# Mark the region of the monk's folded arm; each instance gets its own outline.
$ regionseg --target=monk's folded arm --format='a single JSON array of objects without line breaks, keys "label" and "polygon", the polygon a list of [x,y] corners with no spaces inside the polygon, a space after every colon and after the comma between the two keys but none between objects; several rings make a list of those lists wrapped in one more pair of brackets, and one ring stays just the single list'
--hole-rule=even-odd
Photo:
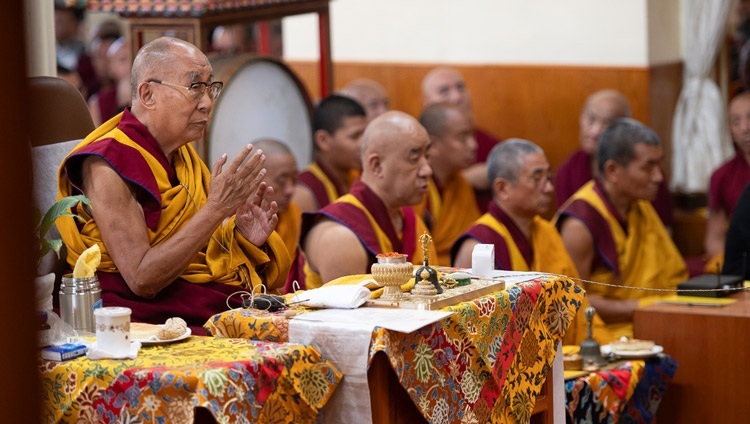
[{"label": "monk's folded arm", "polygon": [[187,224],[161,243],[155,246],[150,245],[143,211],[130,187],[104,160],[92,156],[83,163],[84,194],[91,200],[92,215],[101,232],[102,239],[115,264],[131,290],[138,296],[151,298],[181,275],[223,220],[222,212],[207,205],[199,210]]}]

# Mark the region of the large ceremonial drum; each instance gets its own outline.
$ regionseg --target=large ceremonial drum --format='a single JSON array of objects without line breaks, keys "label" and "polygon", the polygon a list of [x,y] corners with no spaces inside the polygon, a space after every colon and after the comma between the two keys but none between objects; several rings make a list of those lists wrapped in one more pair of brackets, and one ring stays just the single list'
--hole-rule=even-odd
[{"label": "large ceremonial drum", "polygon": [[312,152],[312,106],[309,96],[302,83],[286,65],[275,59],[251,55],[235,55],[224,57],[215,57],[210,59],[214,72],[214,80],[224,82],[224,88],[216,102],[208,128],[205,146],[196,146],[210,168],[222,154],[227,153],[230,160],[235,157],[242,147],[260,138],[272,138],[287,144],[293,152],[301,170],[311,162]]}]

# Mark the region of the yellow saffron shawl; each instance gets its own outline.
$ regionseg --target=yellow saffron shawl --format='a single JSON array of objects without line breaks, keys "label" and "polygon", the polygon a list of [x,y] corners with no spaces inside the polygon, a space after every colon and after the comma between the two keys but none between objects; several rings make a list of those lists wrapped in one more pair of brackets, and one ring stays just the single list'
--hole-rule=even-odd
[{"label": "yellow saffron shawl", "polygon": [[428,192],[421,204],[414,209],[425,222],[431,222],[430,232],[433,237],[433,242],[437,251],[437,257],[431,261],[433,265],[449,266],[451,262],[450,253],[454,243],[472,224],[481,214],[477,205],[473,189],[460,173],[455,173],[446,183],[441,192],[432,178],[428,184]]},{"label": "yellow saffron shawl", "polygon": [[[157,246],[182,228],[206,202],[210,173],[192,146],[187,144],[179,148],[175,154],[173,164],[180,185],[172,187],[165,169],[153,155],[117,127],[122,116],[122,112],[95,130],[73,149],[61,166],[58,176],[58,198],[74,194],[75,189],[66,177],[64,165],[68,159],[84,148],[97,141],[110,138],[138,151],[149,166],[158,184],[158,189],[161,196],[161,214],[155,229],[147,228],[151,246]],[[291,263],[291,258],[281,238],[274,231],[267,241],[267,251],[257,247],[245,239],[235,227],[234,215],[215,231],[211,238],[180,277],[191,283],[215,282],[247,287],[261,283],[270,291],[282,289]],[[117,273],[117,268],[107,250],[95,221],[89,212],[79,204],[75,212],[84,218],[84,224],[77,224],[72,217],[63,217],[56,222],[68,252],[67,261],[72,267],[81,253],[94,244],[99,244],[102,254],[99,271]]]},{"label": "yellow saffron shawl", "polygon": [[[627,234],[595,189],[595,181],[590,181],[575,193],[561,210],[565,210],[566,206],[576,200],[584,201],[594,208],[606,221],[617,249],[617,264],[619,274],[612,269],[603,266],[592,271],[590,280],[613,285],[607,286],[588,284],[586,288],[589,294],[611,299],[637,299],[642,307],[649,304],[670,293],[662,293],[622,288],[630,287],[666,289],[676,289],[676,285],[688,278],[688,272],[684,261],[650,202],[643,200],[635,201],[629,211],[627,218]],[[616,323],[607,326],[615,337],[632,336],[632,323]]]}]

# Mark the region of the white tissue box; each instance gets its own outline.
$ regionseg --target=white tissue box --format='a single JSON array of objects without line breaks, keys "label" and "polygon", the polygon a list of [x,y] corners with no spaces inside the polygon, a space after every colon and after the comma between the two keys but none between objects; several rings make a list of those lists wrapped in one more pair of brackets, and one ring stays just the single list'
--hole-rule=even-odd
[{"label": "white tissue box", "polygon": [[472,253],[472,274],[475,276],[491,278],[494,270],[494,244],[478,244],[474,246]]}]

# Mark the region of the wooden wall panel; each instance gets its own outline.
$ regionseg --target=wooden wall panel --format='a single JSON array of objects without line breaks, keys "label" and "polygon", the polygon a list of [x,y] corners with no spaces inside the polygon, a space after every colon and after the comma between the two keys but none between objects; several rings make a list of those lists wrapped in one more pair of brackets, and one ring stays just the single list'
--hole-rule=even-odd
[{"label": "wooden wall panel", "polygon": [[[553,167],[559,165],[578,145],[578,117],[584,100],[591,92],[604,88],[617,88],[630,99],[634,117],[654,127],[668,146],[670,137],[672,114],[681,84],[681,63],[649,68],[512,65],[456,66],[463,74],[471,91],[477,124],[500,138],[521,137],[535,142],[544,148]],[[339,88],[358,76],[372,78],[385,86],[391,98],[392,107],[417,116],[422,106],[420,86],[422,78],[434,66],[421,64],[357,63],[334,63],[334,88]],[[313,62],[288,62],[290,66],[306,84],[312,98],[319,99],[317,63]]]}]

